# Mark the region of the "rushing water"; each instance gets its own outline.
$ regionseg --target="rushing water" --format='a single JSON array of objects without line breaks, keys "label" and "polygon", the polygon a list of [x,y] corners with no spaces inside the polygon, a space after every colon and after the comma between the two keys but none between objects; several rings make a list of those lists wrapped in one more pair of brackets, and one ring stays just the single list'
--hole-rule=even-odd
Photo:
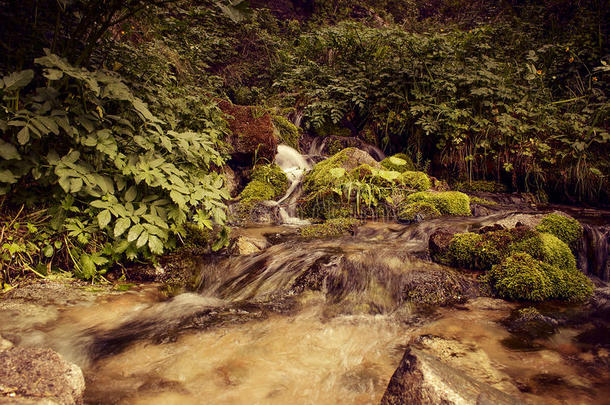
[{"label": "rushing water", "polygon": [[[84,368],[87,381],[86,402],[94,404],[378,404],[407,344],[416,344],[477,379],[533,404],[604,404],[610,394],[608,386],[609,345],[603,336],[583,339],[608,323],[600,319],[560,325],[554,334],[534,338],[519,346],[509,343],[516,337],[502,324],[518,306],[501,300],[478,298],[474,276],[434,264],[426,260],[427,237],[435,229],[448,226],[465,231],[500,221],[516,222],[519,214],[504,213],[480,218],[444,218],[411,225],[369,223],[359,229],[356,235],[332,240],[304,241],[288,237],[260,253],[201,262],[196,291],[165,300],[152,285],[121,294],[103,295],[95,302],[74,306],[59,305],[59,317],[47,323],[22,328],[20,344],[51,346]],[[16,319],[0,326],[1,333],[21,322]],[[281,233],[285,228],[276,228],[268,233]]]}]

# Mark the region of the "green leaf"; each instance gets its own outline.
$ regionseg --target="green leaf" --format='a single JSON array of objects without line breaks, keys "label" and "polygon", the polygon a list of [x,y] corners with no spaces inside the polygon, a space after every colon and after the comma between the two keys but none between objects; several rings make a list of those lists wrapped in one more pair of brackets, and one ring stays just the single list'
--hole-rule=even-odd
[{"label": "green leaf", "polygon": [[102,229],[106,227],[109,223],[112,217],[111,213],[107,208],[99,213],[97,217],[99,226]]},{"label": "green leaf", "polygon": [[129,227],[131,223],[130,219],[128,218],[120,218],[116,221],[114,231],[114,237],[116,238],[122,235]]},{"label": "green leaf", "polygon": [[28,127],[26,126],[25,126],[18,132],[17,137],[18,142],[22,145],[26,144],[29,141],[30,137],[30,132]]},{"label": "green leaf", "polygon": [[13,160],[11,159],[19,160],[22,158],[21,157],[17,150],[15,146],[10,143],[4,141],[4,140],[0,139],[0,157],[1,157],[6,160]]},{"label": "green leaf", "polygon": [[81,270],[81,277],[86,280],[88,280],[94,277],[96,273],[96,266],[90,255],[83,253],[80,257],[79,262]]},{"label": "green leaf", "polygon": [[58,80],[62,78],[64,73],[61,70],[53,69],[48,68],[50,69],[45,69],[43,76],[49,80],[52,81]]},{"label": "green leaf", "polygon": [[0,182],[6,183],[13,184],[17,182],[17,177],[9,170],[0,170]]},{"label": "green leaf", "polygon": [[125,193],[124,198],[127,202],[131,202],[134,201],[137,195],[137,190],[135,186],[131,186]]},{"label": "green leaf", "polygon": [[3,78],[4,85],[6,91],[12,91],[17,90],[26,86],[30,83],[34,76],[34,71],[30,69],[22,71],[13,73]]},{"label": "green leaf", "polygon": [[146,245],[149,236],[147,232],[145,231],[143,231],[140,235],[138,239],[137,238],[136,247],[139,249]]},{"label": "green leaf", "polygon": [[151,252],[158,255],[162,254],[164,249],[162,241],[156,236],[152,235],[151,235],[148,240],[148,245]]},{"label": "green leaf", "polygon": [[136,240],[137,240],[144,228],[141,224],[137,224],[132,227],[131,227],[127,237],[128,242],[132,242]]}]

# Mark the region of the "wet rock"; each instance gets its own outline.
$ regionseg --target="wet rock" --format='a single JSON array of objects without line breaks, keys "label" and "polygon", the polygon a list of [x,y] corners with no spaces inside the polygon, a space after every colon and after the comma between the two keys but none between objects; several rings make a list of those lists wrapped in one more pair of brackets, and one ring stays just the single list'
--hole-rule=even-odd
[{"label": "wet rock", "polygon": [[240,181],[236,173],[233,169],[227,165],[224,165],[222,170],[225,178],[225,185],[231,197],[234,197],[238,195],[240,186]]},{"label": "wet rock", "polygon": [[485,383],[477,381],[463,372],[442,362],[437,358],[415,348],[409,348],[405,353],[397,369],[391,379],[381,402],[382,405],[398,405],[402,404],[417,405],[442,404],[446,405],[457,404],[474,404],[481,405],[485,404],[506,405],[522,404],[521,401]]},{"label": "wet rock", "polygon": [[10,403],[43,403],[69,405],[83,403],[83,395],[85,387],[85,381],[81,369],[77,366],[64,360],[59,354],[49,349],[40,349],[16,347],[0,352],[0,403],[3,399],[10,398]]},{"label": "wet rock", "polygon": [[603,319],[610,319],[610,285],[606,285],[603,287],[597,288],[594,290],[594,294],[590,302],[590,304],[593,310],[595,315]]},{"label": "wet rock", "polygon": [[4,339],[0,334],[0,352],[11,348],[14,346],[12,342],[8,340]]},{"label": "wet rock", "polygon": [[542,314],[534,307],[527,307],[515,311],[505,322],[507,328],[511,333],[516,334],[526,339],[532,339],[546,337],[554,334],[559,324],[557,320]]},{"label": "wet rock", "polygon": [[485,216],[490,215],[493,211],[488,207],[480,204],[474,203],[475,204],[471,204],[471,212],[472,216],[478,217],[481,216]]},{"label": "wet rock", "polygon": [[238,255],[246,255],[259,252],[269,246],[269,242],[264,238],[257,238],[245,236],[239,236],[231,242],[232,244],[230,249],[233,254]]},{"label": "wet rock", "polygon": [[232,147],[231,157],[234,164],[252,164],[255,157],[259,159],[263,158],[272,162],[277,152],[278,142],[270,114],[266,112],[262,114],[258,112],[256,107],[235,105],[225,100],[219,100],[218,105],[223,112],[233,117],[227,120],[231,133],[229,141]]},{"label": "wet rock", "polygon": [[429,251],[431,257],[434,261],[442,263],[445,255],[448,250],[451,241],[456,231],[451,230],[447,229],[439,229],[430,235],[428,243],[428,247]]}]

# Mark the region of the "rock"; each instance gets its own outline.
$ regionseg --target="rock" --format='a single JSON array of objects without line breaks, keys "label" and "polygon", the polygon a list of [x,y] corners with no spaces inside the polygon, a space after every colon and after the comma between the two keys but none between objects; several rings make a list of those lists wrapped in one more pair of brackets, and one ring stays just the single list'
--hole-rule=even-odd
[{"label": "rock", "polygon": [[11,348],[14,346],[12,342],[8,340],[4,339],[0,334],[0,352]]},{"label": "rock", "polygon": [[505,321],[508,330],[512,333],[527,339],[545,338],[555,333],[556,329],[560,324],[557,320],[545,315],[541,314],[538,310],[533,307],[527,307],[517,311]]},{"label": "rock", "polygon": [[49,349],[16,347],[0,352],[0,402],[6,397],[10,398],[11,403],[43,403],[69,405],[83,403],[83,395],[85,388],[85,381],[81,369],[77,366],[64,360],[59,354]]},{"label": "rock", "polygon": [[255,159],[266,159],[271,162],[274,158],[277,152],[278,141],[274,127],[269,113],[265,112],[261,115],[256,111],[257,107],[235,105],[225,100],[218,100],[218,105],[223,112],[233,117],[227,120],[231,133],[229,141],[232,147],[231,157],[233,162],[237,164],[252,165]]},{"label": "rock", "polygon": [[232,198],[236,196],[239,192],[240,182],[237,175],[234,170],[227,165],[222,168],[225,179],[225,185],[229,193]]},{"label": "rock", "polygon": [[246,255],[259,252],[264,249],[266,249],[269,245],[268,241],[264,238],[257,238],[246,236],[239,236],[233,241],[231,249],[232,253],[236,255]]},{"label": "rock", "polygon": [[481,216],[487,216],[491,214],[492,210],[485,206],[480,204],[474,203],[472,204],[471,205],[471,212],[472,216],[478,217]]},{"label": "rock", "polygon": [[439,229],[430,235],[428,243],[428,247],[431,258],[435,261],[439,262],[443,262],[443,257],[448,250],[450,243],[453,238],[453,235],[457,232],[446,229]]},{"label": "rock", "polygon": [[401,404],[416,405],[440,404],[447,405],[457,404],[496,405],[507,405],[522,404],[519,400],[485,383],[480,382],[463,373],[463,372],[445,364],[435,357],[415,348],[408,348],[405,353],[397,369],[392,377],[381,401],[381,405],[397,405]]}]

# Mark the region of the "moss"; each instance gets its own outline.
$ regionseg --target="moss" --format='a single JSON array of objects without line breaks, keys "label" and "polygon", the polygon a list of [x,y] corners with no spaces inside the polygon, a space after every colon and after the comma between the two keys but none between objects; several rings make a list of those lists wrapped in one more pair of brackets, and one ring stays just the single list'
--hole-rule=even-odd
[{"label": "moss", "polygon": [[474,264],[476,261],[476,256],[478,253],[478,248],[483,239],[481,235],[473,233],[459,233],[454,236],[449,245],[448,257],[451,263],[455,266],[467,268],[474,268]]},{"label": "moss", "polygon": [[503,298],[515,300],[538,301],[543,301],[552,297],[553,293],[553,287],[550,279],[547,274],[549,265],[535,259],[526,253],[515,253],[503,260],[500,264],[493,266],[489,274],[489,279],[496,294]]},{"label": "moss", "polygon": [[400,153],[386,158],[379,163],[387,169],[396,171],[400,172],[409,171],[415,171],[415,166],[411,158],[407,155],[403,153]]},{"label": "moss", "polygon": [[462,215],[467,216],[471,214],[470,207],[470,201],[468,196],[460,192],[453,191],[441,192],[431,192],[426,191],[422,192],[418,192],[407,196],[407,200],[410,202],[424,201],[433,204],[443,215]]},{"label": "moss", "polygon": [[278,131],[280,139],[287,145],[299,151],[300,151],[299,144],[299,138],[300,136],[298,128],[287,119],[280,115],[273,115],[272,120],[274,125]]},{"label": "moss", "polygon": [[491,206],[499,204],[497,202],[491,201],[486,199],[473,196],[470,196],[470,204],[489,205]]},{"label": "moss", "polygon": [[320,137],[337,136],[348,137],[352,136],[352,131],[348,128],[339,126],[339,125],[328,122],[325,122],[324,125],[314,129],[315,134]]},{"label": "moss", "polygon": [[311,225],[301,228],[300,231],[301,236],[305,238],[318,238],[339,237],[345,234],[352,233],[360,221],[352,218],[334,218],[336,219],[331,219],[321,224]]},{"label": "moss", "polygon": [[333,155],[340,152],[343,148],[343,146],[340,140],[336,139],[332,139],[332,140],[328,142],[327,148],[327,152],[332,155]]},{"label": "moss", "polygon": [[583,229],[579,222],[575,219],[557,214],[549,214],[543,218],[540,224],[536,228],[539,232],[548,233],[554,235],[573,248],[574,248],[578,240],[582,237]]},{"label": "moss", "polygon": [[251,175],[251,180],[267,183],[272,186],[274,193],[272,197],[267,199],[272,199],[283,195],[287,191],[289,184],[287,177],[280,167],[275,164],[270,164],[268,165],[258,165],[253,168]]},{"label": "moss", "polygon": [[404,171],[401,176],[400,181],[405,185],[410,188],[420,191],[425,191],[431,189],[431,183],[430,179],[426,173],[418,171]]},{"label": "moss", "polygon": [[540,301],[551,299],[557,299],[576,302],[583,302],[591,297],[593,290],[593,285],[587,277],[575,268],[561,268],[536,259],[524,252],[517,252],[506,258],[499,264],[493,267],[489,274],[489,280],[494,290],[500,297],[517,300]]},{"label": "moss", "polygon": [[457,190],[465,192],[487,192],[498,193],[507,191],[506,187],[502,184],[496,182],[490,181],[474,181],[470,182],[459,182],[453,187]]},{"label": "moss", "polygon": [[421,201],[422,202],[417,202],[408,204],[402,207],[399,211],[397,215],[397,219],[404,221],[413,221],[419,218],[425,220],[435,218],[441,215],[437,208],[430,203]]},{"label": "moss", "polygon": [[254,180],[249,183],[239,195],[240,201],[237,208],[241,211],[249,211],[259,202],[273,199],[276,195],[276,191],[270,183],[258,180]]},{"label": "moss", "polygon": [[327,186],[328,185],[333,183],[335,179],[331,173],[330,174],[331,169],[341,167],[348,160],[351,150],[356,148],[347,148],[327,159],[316,164],[311,172],[307,176],[304,181],[305,191],[307,192],[316,191]]},{"label": "moss", "polygon": [[568,245],[553,235],[546,233],[541,233],[539,237],[542,243],[542,260],[551,265],[562,269],[571,270],[576,270],[576,261],[574,256]]}]

